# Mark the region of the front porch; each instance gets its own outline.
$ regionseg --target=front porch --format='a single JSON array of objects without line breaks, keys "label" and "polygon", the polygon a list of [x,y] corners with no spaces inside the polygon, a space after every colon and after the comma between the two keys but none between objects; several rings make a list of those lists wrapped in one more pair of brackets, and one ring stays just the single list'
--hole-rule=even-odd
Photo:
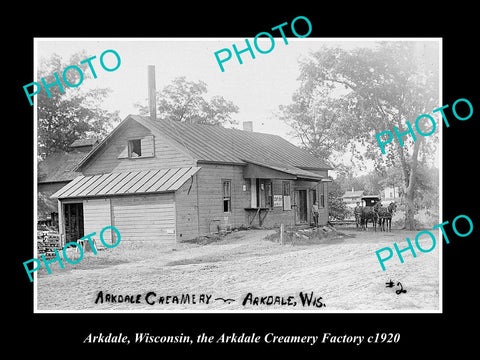
[{"label": "front porch", "polygon": [[243,174],[246,181],[246,186],[250,192],[250,205],[245,207],[247,226],[269,227],[280,225],[309,225],[313,224],[312,206],[316,200],[321,215],[323,225],[328,221],[327,192],[323,176],[312,172],[296,168],[277,165],[273,166],[257,163],[249,163],[245,166]]}]

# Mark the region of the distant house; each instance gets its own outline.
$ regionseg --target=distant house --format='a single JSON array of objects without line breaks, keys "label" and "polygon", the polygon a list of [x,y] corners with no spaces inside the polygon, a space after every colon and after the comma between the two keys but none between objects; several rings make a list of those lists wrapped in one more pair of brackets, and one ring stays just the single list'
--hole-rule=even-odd
[{"label": "distant house", "polygon": [[41,224],[46,224],[54,227],[58,225],[58,208],[56,200],[50,198],[51,195],[67,184],[72,180],[82,174],[73,170],[93,147],[99,143],[98,139],[75,140],[70,146],[71,151],[61,151],[51,154],[44,160],[38,163],[37,170],[37,222]]},{"label": "distant house", "polygon": [[362,206],[362,201],[361,199],[364,194],[364,190],[359,190],[355,191],[352,187],[352,191],[346,191],[342,198],[346,204],[348,208],[355,208],[357,201],[358,203],[359,201]]},{"label": "distant house", "polygon": [[[243,130],[231,129],[215,126],[184,123],[162,119],[156,120],[146,116],[128,115],[109,135],[67,172],[78,175],[53,194],[52,198],[58,200],[60,234],[63,242],[75,241],[82,236],[99,231],[107,226],[113,226],[120,232],[122,241],[153,241],[168,243],[190,239],[224,229],[246,226],[275,226],[281,224],[310,224],[312,220],[311,208],[314,201],[318,202],[320,210],[319,222],[324,225],[328,220],[327,183],[328,170],[332,169],[326,162],[295,146],[279,136]],[[113,241],[117,233],[105,231],[104,238]]]},{"label": "distant house", "polygon": [[399,201],[400,199],[400,188],[395,186],[396,187],[386,187],[386,188],[382,190],[382,200],[386,202]]}]

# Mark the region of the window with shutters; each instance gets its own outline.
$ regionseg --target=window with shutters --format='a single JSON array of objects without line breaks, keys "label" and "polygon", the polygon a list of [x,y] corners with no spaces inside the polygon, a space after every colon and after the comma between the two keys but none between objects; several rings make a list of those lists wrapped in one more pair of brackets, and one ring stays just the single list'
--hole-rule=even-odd
[{"label": "window with shutters", "polygon": [[128,143],[128,157],[131,158],[141,157],[142,155],[141,139],[136,139],[132,140],[129,140]]},{"label": "window with shutters", "polygon": [[125,146],[117,158],[128,158],[133,159],[138,158],[153,157],[155,152],[154,151],[154,139],[153,135],[148,135],[141,138],[132,138],[128,139]]}]

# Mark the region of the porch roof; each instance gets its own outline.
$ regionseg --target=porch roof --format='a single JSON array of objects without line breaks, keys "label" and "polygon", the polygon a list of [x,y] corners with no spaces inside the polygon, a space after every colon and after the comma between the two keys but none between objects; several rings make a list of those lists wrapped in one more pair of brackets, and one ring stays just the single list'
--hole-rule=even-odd
[{"label": "porch roof", "polygon": [[[301,169],[297,167],[286,164],[270,163],[254,161],[250,161],[244,160],[247,164],[244,173],[245,177],[263,177],[267,178],[271,177],[275,178],[294,179],[304,179],[318,181],[322,180],[325,177],[313,172]],[[271,172],[266,171],[266,172],[261,169],[270,169],[275,171],[284,176],[273,175]],[[261,174],[265,172],[264,176]]]},{"label": "porch roof", "polygon": [[79,176],[63,187],[50,197],[62,199],[69,198],[78,198],[122,195],[169,192],[178,190],[190,177],[197,173],[200,167],[186,167],[182,168],[173,168],[157,170],[137,171],[103,174],[87,176]]}]

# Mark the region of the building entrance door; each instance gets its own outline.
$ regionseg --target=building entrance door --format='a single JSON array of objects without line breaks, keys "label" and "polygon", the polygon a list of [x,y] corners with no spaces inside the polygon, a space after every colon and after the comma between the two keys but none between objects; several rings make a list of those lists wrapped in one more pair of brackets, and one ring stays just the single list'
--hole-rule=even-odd
[{"label": "building entrance door", "polygon": [[296,222],[300,224],[308,223],[307,222],[307,190],[299,190],[295,192],[296,194]]},{"label": "building entrance door", "polygon": [[83,207],[83,203],[68,203],[64,205],[64,213],[65,233],[65,237],[66,243],[71,242],[75,242],[84,236],[84,228]]}]

